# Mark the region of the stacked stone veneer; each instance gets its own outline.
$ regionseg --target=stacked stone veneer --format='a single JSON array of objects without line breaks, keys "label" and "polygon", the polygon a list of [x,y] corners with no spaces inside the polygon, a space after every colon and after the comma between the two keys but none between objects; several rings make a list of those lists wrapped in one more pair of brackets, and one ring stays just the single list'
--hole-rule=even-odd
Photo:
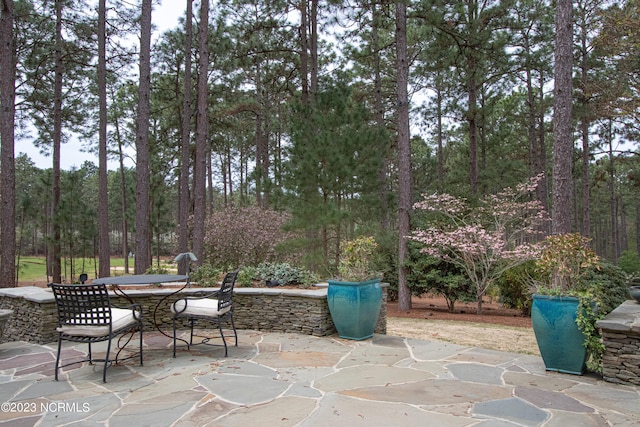
[{"label": "stacked stone veneer", "polygon": [[[234,320],[237,328],[263,331],[288,332],[320,336],[333,335],[336,331],[328,309],[326,288],[317,288],[306,290],[267,288],[235,288],[234,293]],[[34,287],[0,288],[0,308],[13,310],[13,314],[7,322],[1,341],[23,341],[39,343],[49,343],[57,340],[57,317],[54,297],[50,290]],[[175,295],[175,290],[167,288],[159,288],[151,290],[125,290],[134,302],[143,305],[143,317],[146,332],[154,330],[156,324],[166,333],[172,333],[172,318],[169,307],[177,299],[185,296],[196,295],[203,292],[203,288],[188,288]],[[387,287],[383,285],[383,302],[375,333],[386,334],[387,312]],[[123,306],[130,303],[124,298],[112,295],[111,299],[112,305]],[[186,323],[182,323],[180,327],[186,327]]]},{"label": "stacked stone veneer", "polygon": [[632,385],[640,385],[640,304],[629,299],[609,314],[603,319],[597,322],[597,326],[602,330],[603,342],[605,346],[605,353],[603,357],[603,379],[609,382]]}]

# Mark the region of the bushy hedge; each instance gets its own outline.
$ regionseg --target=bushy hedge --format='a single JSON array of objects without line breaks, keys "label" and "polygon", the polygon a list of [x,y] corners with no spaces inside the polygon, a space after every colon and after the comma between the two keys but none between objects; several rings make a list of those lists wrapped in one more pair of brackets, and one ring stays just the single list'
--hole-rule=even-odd
[{"label": "bushy hedge", "polygon": [[627,277],[622,269],[608,262],[601,262],[597,267],[591,268],[582,276],[580,285],[581,290],[590,291],[595,297],[599,303],[598,310],[599,317],[604,317],[629,298]]},{"label": "bushy hedge", "polygon": [[220,285],[220,281],[222,277],[223,272],[222,270],[211,265],[206,263],[202,265],[195,268],[190,274],[190,279],[193,283],[197,283],[199,286],[206,287],[217,287]]},{"label": "bushy hedge", "polygon": [[508,270],[496,280],[499,291],[499,295],[500,301],[505,307],[517,309],[525,316],[530,316],[531,312],[532,301],[530,288],[533,281],[539,281],[535,267],[535,261],[530,261]]},{"label": "bushy hedge", "polygon": [[239,208],[228,208],[214,212],[207,220],[203,260],[206,263],[229,270],[244,266],[255,266],[265,262],[288,261],[293,258],[292,254],[286,252],[286,242],[294,238],[294,234],[283,230],[284,224],[290,219],[290,215],[286,213],[252,206]]},{"label": "bushy hedge", "polygon": [[269,282],[272,286],[285,285],[300,285],[303,287],[308,287],[318,282],[318,278],[314,274],[303,268],[294,267],[287,263],[262,263],[255,268],[255,277],[261,281],[266,283]]}]

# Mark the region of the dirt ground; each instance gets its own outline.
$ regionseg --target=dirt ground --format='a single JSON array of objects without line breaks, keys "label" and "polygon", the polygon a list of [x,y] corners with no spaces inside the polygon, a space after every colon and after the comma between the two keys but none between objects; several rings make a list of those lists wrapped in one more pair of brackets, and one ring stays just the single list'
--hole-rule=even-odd
[{"label": "dirt ground", "polygon": [[412,310],[400,312],[396,301],[390,301],[387,308],[389,316],[395,317],[432,320],[446,320],[485,323],[508,326],[530,328],[531,326],[531,319],[520,314],[519,310],[506,308],[501,304],[487,299],[483,300],[481,316],[477,314],[477,303],[468,303],[456,302],[453,314],[448,311],[445,299],[440,296],[425,295],[420,297],[412,296]]},{"label": "dirt ground", "polygon": [[454,313],[449,313],[444,298],[435,296],[427,296],[417,297],[413,296],[412,301],[412,307],[410,311],[399,311],[397,302],[388,302],[387,308],[388,312],[387,334],[422,339],[444,341],[466,346],[471,346],[509,352],[540,355],[531,325],[531,318],[522,316],[517,310],[504,308],[501,304],[491,301],[483,301],[483,315],[476,315],[477,308],[475,303],[456,303]]}]

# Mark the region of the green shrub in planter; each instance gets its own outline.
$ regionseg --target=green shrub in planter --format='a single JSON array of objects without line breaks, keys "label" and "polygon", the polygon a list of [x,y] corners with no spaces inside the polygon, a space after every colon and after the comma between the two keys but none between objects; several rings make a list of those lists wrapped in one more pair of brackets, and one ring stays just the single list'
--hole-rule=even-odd
[{"label": "green shrub in planter", "polygon": [[[602,262],[588,244],[589,240],[578,234],[551,235],[546,240],[547,246],[537,264],[540,279],[547,276],[548,282],[538,282],[535,290],[535,294],[556,297],[574,297],[579,299],[575,321],[579,329],[584,335],[584,343],[588,356],[586,363],[588,369],[595,372],[601,372],[604,349],[600,332],[596,326],[596,322],[605,316],[627,299],[628,288],[624,272],[611,264]],[[534,332],[536,325],[534,320]]]},{"label": "green shrub in planter", "polygon": [[298,285],[302,287],[308,287],[317,282],[317,278],[312,273],[305,269],[292,266],[287,263],[262,263],[255,268],[254,278],[264,281],[269,286]]},{"label": "green shrub in planter", "polygon": [[210,264],[204,264],[197,267],[190,273],[190,278],[192,283],[196,283],[202,287],[216,287],[220,285],[221,276],[223,272],[221,269],[217,268]]},{"label": "green shrub in planter", "polygon": [[238,275],[236,280],[236,284],[240,287],[252,287],[255,279],[257,275],[255,267],[250,266],[241,268]]}]

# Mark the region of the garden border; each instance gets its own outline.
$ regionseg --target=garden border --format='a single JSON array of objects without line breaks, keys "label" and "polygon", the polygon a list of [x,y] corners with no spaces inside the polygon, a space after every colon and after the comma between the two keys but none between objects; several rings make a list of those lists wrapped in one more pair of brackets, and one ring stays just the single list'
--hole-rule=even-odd
[{"label": "garden border", "polygon": [[[249,288],[235,287],[234,292],[234,319],[237,329],[295,333],[318,336],[326,336],[335,334],[336,330],[330,315],[326,297],[327,289],[320,284],[317,288],[307,289]],[[32,286],[0,289],[0,308],[14,310],[11,317],[7,322],[0,342],[15,341],[23,341],[41,344],[55,342],[57,338],[56,328],[57,320],[54,297],[50,290]],[[127,294],[137,303],[142,303],[144,310],[145,331],[153,331],[153,309],[162,299],[175,292],[175,289],[160,287],[156,289],[126,290]],[[172,318],[169,308],[171,303],[179,298],[216,288],[187,288],[163,301],[157,313],[156,320],[164,332],[170,334]],[[387,318],[387,294],[388,284],[383,284],[383,302],[375,333],[386,334]],[[111,293],[112,305],[127,305],[128,301]]]}]

